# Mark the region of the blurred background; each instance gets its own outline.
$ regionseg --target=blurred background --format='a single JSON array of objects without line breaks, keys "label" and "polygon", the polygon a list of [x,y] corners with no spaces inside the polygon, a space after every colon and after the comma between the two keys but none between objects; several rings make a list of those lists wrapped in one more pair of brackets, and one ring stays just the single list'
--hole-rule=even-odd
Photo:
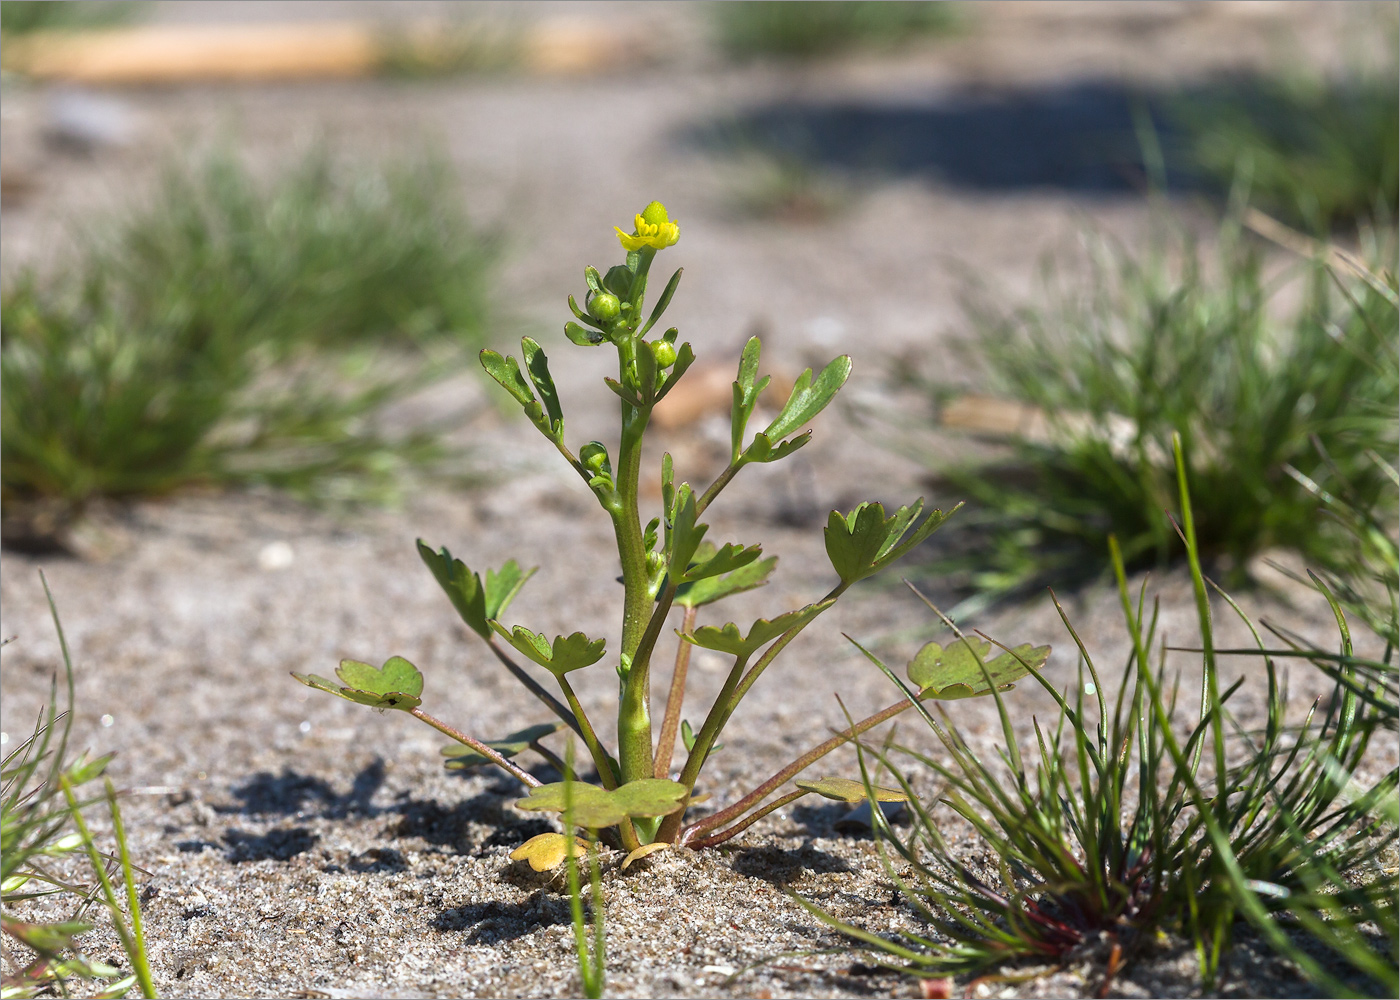
[{"label": "blurred background", "polygon": [[[1213,565],[1238,581],[1259,553],[1281,547],[1327,561],[1335,551],[1306,483],[1347,483],[1361,508],[1393,508],[1393,483],[1370,456],[1395,457],[1393,284],[1397,145],[1397,3],[856,3],[14,2],[3,2],[3,511],[7,547],[102,557],[122,543],[102,514],[123,498],[254,488],[326,503],[396,503],[415,490],[483,481],[520,461],[510,447],[487,451],[472,443],[484,425],[503,418],[480,388],[473,355],[529,334],[560,351],[565,294],[579,291],[581,264],[617,255],[612,229],[658,198],[681,223],[685,285],[670,313],[703,362],[659,422],[700,469],[727,437],[728,367],[705,374],[757,331],[782,374],[849,351],[857,368],[844,411],[858,444],[826,455],[773,498],[792,522],[808,521],[870,480],[843,460],[875,445],[913,467],[938,500],[973,497],[973,510],[932,563],[961,599],[983,603],[1098,574],[1110,530],[1139,565],[1170,562],[1178,545],[1158,514],[1173,488],[1164,458],[1172,429],[1186,436]],[[1315,262],[1327,243],[1360,261],[1339,289]],[[569,364],[600,375],[607,360],[576,350]]]}]

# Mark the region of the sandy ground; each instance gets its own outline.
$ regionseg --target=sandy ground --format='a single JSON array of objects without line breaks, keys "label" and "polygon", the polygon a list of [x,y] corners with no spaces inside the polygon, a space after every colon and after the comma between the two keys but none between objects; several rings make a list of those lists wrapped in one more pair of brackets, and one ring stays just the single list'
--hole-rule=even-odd
[{"label": "sandy ground", "polygon": [[[469,432],[492,443],[490,484],[458,496],[427,489],[398,511],[317,512],[275,495],[185,496],[104,513],[126,550],[104,563],[6,554],[0,574],[5,636],[3,727],[10,740],[25,731],[59,661],[36,571],[46,572],[78,666],[78,744],[118,753],[111,773],[133,792],[127,812],[134,854],[151,874],[144,889],[153,967],[163,996],[561,996],[577,991],[567,905],[558,880],[508,861],[509,851],[548,824],[509,806],[519,790],[504,777],[443,772],[437,734],[396,713],[388,717],[300,688],[287,671],[329,672],[339,658],[409,657],[427,676],[426,708],[470,733],[496,737],[544,716],[460,623],[412,548],[418,535],[483,569],[513,557],[541,568],[509,615],[549,635],[579,629],[617,641],[619,595],[608,521],[534,430],[485,407]],[[808,225],[739,220],[728,205],[724,166],[683,140],[696,126],[785,98],[920,102],[997,84],[1054,86],[1090,78],[1161,84],[1296,58],[1331,67],[1347,55],[1347,20],[1332,5],[988,5],[964,37],[896,57],[847,59],[822,72],[724,67],[693,38],[699,14],[692,6],[568,5],[570,14],[649,19],[675,59],[635,74],[578,79],[483,78],[137,90],[115,94],[134,122],[132,142],[75,157],[42,141],[52,90],[5,82],[5,159],[42,172],[29,199],[4,211],[4,272],[55,255],[61,223],[141,190],[172,145],[197,148],[231,135],[255,162],[270,163],[321,137],[350,152],[436,142],[457,168],[475,216],[507,237],[500,281],[514,330],[537,334],[553,354],[574,441],[611,436],[603,354],[573,348],[554,335],[584,262],[607,264],[617,253],[611,230],[653,197],[665,199],[685,235],[661,261],[687,268],[670,314],[703,360],[731,359],[750,331],[764,330],[772,365],[787,373],[847,349],[857,365],[847,396],[879,400],[890,359],[913,352],[932,374],[955,374],[949,339],[960,332],[959,266],[1021,297],[1031,288],[1037,261],[1090,223],[1132,239],[1146,228],[1148,210],[1133,194],[1027,185],[975,191],[910,175],[860,184],[845,211]],[[863,964],[791,898],[793,891],[872,931],[916,925],[892,894],[872,841],[836,832],[843,808],[802,803],[774,814],[722,851],[668,853],[606,878],[610,996],[916,996],[917,984]],[[721,804],[759,781],[843,720],[834,693],[857,715],[893,700],[887,683],[840,635],[845,631],[900,665],[917,649],[930,615],[894,583],[861,586],[790,648],[738,714],[704,784]],[[811,601],[832,583],[819,530],[827,510],[866,498],[903,502],[927,492],[924,468],[875,447],[835,408],[818,421],[816,442],[792,463],[747,471],[712,511],[712,537],[761,542],[782,560],[772,586],[727,603],[724,616],[743,622]],[[1004,640],[1054,643],[1048,676],[1070,684],[1076,659],[1051,605],[1041,599],[970,622]],[[1112,985],[1123,996],[1197,996],[1194,956],[1166,944]],[[1308,988],[1242,935],[1222,995],[1303,996]],[[1106,671],[1127,654],[1114,594],[1090,590],[1067,607]],[[1245,596],[1246,610],[1325,639],[1329,618],[1321,603],[1288,588]],[[1098,988],[1092,953],[1075,967],[1016,986],[983,986],[981,995],[1070,996]],[[164,19],[332,14],[340,5],[169,4]],[[680,455],[684,478],[711,475],[714,427],[702,420],[657,442]],[[1159,581],[1169,635],[1189,645],[1195,630],[1187,581],[1175,574]],[[690,705],[708,706],[725,664],[702,653],[692,665]],[[992,706],[961,702],[955,716],[977,746],[994,745]],[[582,684],[586,710],[605,720],[616,689],[606,670]],[[1024,685],[1008,698],[1019,719],[1048,715],[1049,699]],[[440,391],[455,402],[479,401],[486,389],[468,378]],[[1316,677],[1294,671],[1299,700],[1323,691]],[[854,755],[843,751],[818,771],[854,774]],[[927,747],[918,725],[900,733]]]}]

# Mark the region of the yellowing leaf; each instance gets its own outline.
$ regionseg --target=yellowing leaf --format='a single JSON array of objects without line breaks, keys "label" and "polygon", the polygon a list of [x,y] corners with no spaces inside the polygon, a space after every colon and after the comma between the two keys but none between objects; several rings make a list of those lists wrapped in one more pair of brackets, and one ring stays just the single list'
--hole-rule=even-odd
[{"label": "yellowing leaf", "polygon": [[[795,782],[796,786],[802,790],[819,794],[829,799],[850,803],[857,803],[867,800],[866,786],[862,782],[844,778],[827,776],[816,780],[800,780]],[[872,786],[876,801],[887,802],[906,802],[906,796],[902,791],[878,786]]]},{"label": "yellowing leaf", "polygon": [[[510,854],[510,859],[514,861],[527,860],[534,871],[539,872],[553,870],[565,862],[567,852],[577,857],[587,853],[588,843],[580,837],[567,838],[564,834],[552,832],[538,835],[529,839]],[[572,851],[569,846],[571,839],[573,844]]]},{"label": "yellowing leaf", "polygon": [[657,842],[642,846],[628,854],[622,863],[621,869],[626,870],[631,864],[659,851],[672,846],[669,842]]}]

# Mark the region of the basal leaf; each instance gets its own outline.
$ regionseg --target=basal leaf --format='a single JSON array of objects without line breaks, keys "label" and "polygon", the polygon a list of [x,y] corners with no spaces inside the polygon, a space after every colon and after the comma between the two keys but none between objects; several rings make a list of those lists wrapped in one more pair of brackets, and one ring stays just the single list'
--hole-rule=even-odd
[{"label": "basal leaf", "polygon": [[[830,799],[854,804],[867,800],[866,787],[862,782],[844,778],[830,776],[812,780],[799,780],[795,782],[796,787],[805,791],[816,793]],[[876,801],[887,802],[906,801],[906,796],[902,791],[872,785]]]},{"label": "basal leaf", "polygon": [[537,568],[522,572],[514,560],[510,560],[498,571],[487,570],[487,585],[483,588],[480,577],[460,560],[454,559],[446,547],[436,552],[419,539],[416,546],[421,557],[441,586],[466,624],[484,638],[490,638],[491,630],[488,622],[502,613]]},{"label": "basal leaf", "polygon": [[[530,748],[531,744],[564,727],[564,722],[542,723],[513,733],[499,740],[485,741],[486,745],[507,758],[514,757]],[[441,749],[442,755],[449,758],[445,766],[450,769],[468,769],[494,762],[466,745],[455,743]]]},{"label": "basal leaf", "polygon": [[830,362],[813,381],[810,369],[805,370],[798,380],[788,400],[779,415],[764,432],[771,441],[778,441],[810,421],[826,407],[845,383],[851,371],[851,360],[849,356],[842,355]]},{"label": "basal leaf", "polygon": [[626,783],[609,793],[617,804],[631,817],[654,817],[668,815],[676,811],[687,798],[688,791],[684,785],[667,779],[643,778]]},{"label": "basal leaf", "polygon": [[950,700],[988,695],[992,690],[988,677],[1000,692],[1011,689],[1015,682],[1043,666],[1051,650],[1050,645],[1034,647],[1027,643],[1015,648],[1015,654],[1005,651],[993,658],[991,643],[979,638],[968,637],[954,640],[945,648],[934,642],[927,643],[909,663],[907,670],[910,681],[920,692],[921,696],[941,700]]},{"label": "basal leaf", "polygon": [[587,853],[589,845],[583,838],[569,837],[553,831],[534,836],[519,846],[509,856],[512,861],[527,860],[534,871],[541,872],[553,870],[563,864],[568,853],[578,857]]},{"label": "basal leaf", "polygon": [[408,711],[418,706],[423,688],[423,677],[416,667],[404,658],[395,656],[386,661],[383,667],[377,668],[369,664],[348,659],[342,661],[336,672],[343,685],[317,675],[305,675],[293,672],[295,678],[308,686],[337,695],[351,701],[377,708],[393,708]]},{"label": "basal leaf", "polygon": [[[596,785],[572,782],[570,811],[575,825],[591,829],[601,829],[618,825],[630,817],[646,818],[666,815],[680,808],[688,795],[684,785],[664,779],[647,778],[633,781],[610,792]],[[515,802],[515,807],[522,810],[564,813],[565,782],[558,782],[532,788],[528,796]]]},{"label": "basal leaf", "polygon": [[621,864],[621,870],[625,871],[633,863],[641,860],[659,851],[672,847],[672,844],[665,842],[654,842],[642,846],[629,853]]},{"label": "basal leaf", "polygon": [[699,607],[718,601],[731,595],[766,585],[769,576],[776,565],[778,557],[774,556],[749,564],[722,576],[712,577],[681,585],[673,602],[684,607]]},{"label": "basal leaf", "polygon": [[424,683],[422,675],[412,663],[401,657],[396,656],[389,658],[380,669],[365,662],[343,659],[336,673],[345,684],[357,690],[382,695],[401,693],[414,697],[421,695]]},{"label": "basal leaf", "polygon": [[741,657],[748,658],[759,648],[793,628],[804,625],[836,602],[834,598],[783,614],[773,619],[759,619],[754,622],[746,635],[741,635],[738,626],[731,622],[721,627],[705,626],[697,629],[691,634],[682,634],[682,638],[696,645]]}]

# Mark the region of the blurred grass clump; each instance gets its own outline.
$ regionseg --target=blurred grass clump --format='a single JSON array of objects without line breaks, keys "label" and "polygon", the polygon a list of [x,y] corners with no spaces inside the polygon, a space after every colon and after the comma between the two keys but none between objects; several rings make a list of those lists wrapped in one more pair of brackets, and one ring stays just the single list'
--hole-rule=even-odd
[{"label": "blurred grass clump", "polygon": [[3,0],[0,4],[0,33],[11,36],[41,31],[77,30],[108,28],[128,23],[138,17],[144,4],[139,0],[85,0],[81,2],[55,2],[51,0]]},{"label": "blurred grass clump", "polygon": [[1172,113],[1182,132],[1182,158],[1225,188],[1239,178],[1247,178],[1254,203],[1261,209],[1321,236],[1336,226],[1355,226],[1359,221],[1394,219],[1400,200],[1400,80],[1393,66],[1387,74],[1358,75],[1347,80],[1261,79],[1242,80],[1196,92],[1175,102]]},{"label": "blurred grass clump", "polygon": [[379,425],[381,408],[467,360],[486,322],[491,244],[470,225],[447,168],[429,158],[376,167],[340,165],[322,149],[263,182],[231,155],[217,153],[200,165],[170,167],[155,198],[124,217],[88,223],[71,257],[48,274],[22,273],[0,297],[0,354],[0,483],[5,501],[52,500],[75,510],[92,497],[163,493],[187,484],[231,485],[266,483],[311,497],[388,498],[400,489],[403,472],[443,456],[434,432],[424,429],[393,435]]},{"label": "blurred grass clump", "polygon": [[956,25],[958,13],[951,3],[917,0],[815,0],[740,0],[709,5],[719,47],[734,59],[817,57],[860,46],[890,46],[918,35],[944,33]]},{"label": "blurred grass clump", "polygon": [[996,599],[1095,578],[1110,535],[1118,539],[1130,569],[1165,564],[1184,554],[1178,535],[1161,517],[1174,492],[1171,434],[1180,431],[1195,505],[1201,557],[1212,571],[1234,585],[1247,578],[1251,557],[1271,548],[1292,549],[1318,569],[1343,568],[1349,548],[1335,521],[1316,517],[1317,500],[1304,481],[1326,490],[1345,482],[1358,510],[1394,512],[1393,491],[1377,457],[1396,454],[1399,386],[1395,324],[1395,244],[1389,235],[1373,239],[1367,255],[1387,268],[1382,281],[1363,268],[1331,269],[1316,261],[1292,265],[1282,276],[1266,276],[1261,248],[1231,222],[1209,259],[1189,236],[1162,228],[1141,260],[1107,239],[1088,238],[1083,265],[1046,270],[1043,303],[1012,310],[986,292],[977,294],[967,306],[977,336],[972,359],[983,369],[992,398],[960,396],[960,389],[944,383],[930,385],[946,426],[971,402],[1008,410],[1016,419],[995,457],[939,467],[944,487],[972,501],[961,538],[967,548],[943,558],[934,568],[955,575],[975,593],[957,610],[962,614]]}]

